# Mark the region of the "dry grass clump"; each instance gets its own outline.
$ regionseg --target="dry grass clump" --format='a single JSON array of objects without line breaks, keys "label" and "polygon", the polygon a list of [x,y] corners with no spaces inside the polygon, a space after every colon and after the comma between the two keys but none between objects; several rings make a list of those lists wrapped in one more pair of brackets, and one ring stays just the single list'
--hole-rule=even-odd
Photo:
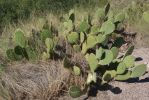
[{"label": "dry grass clump", "polygon": [[[0,97],[4,96],[5,93],[7,98],[6,100],[47,100],[53,100],[58,99],[59,96],[65,93],[66,90],[68,90],[69,84],[68,84],[70,80],[70,75],[69,71],[65,70],[62,65],[62,62],[60,61],[50,61],[50,63],[45,63],[33,64],[29,63],[25,64],[20,64],[9,66],[9,67],[2,75],[0,80],[1,80],[0,88],[6,92],[1,91],[0,94],[1,96]],[[2,98],[1,100],[3,100]]]}]

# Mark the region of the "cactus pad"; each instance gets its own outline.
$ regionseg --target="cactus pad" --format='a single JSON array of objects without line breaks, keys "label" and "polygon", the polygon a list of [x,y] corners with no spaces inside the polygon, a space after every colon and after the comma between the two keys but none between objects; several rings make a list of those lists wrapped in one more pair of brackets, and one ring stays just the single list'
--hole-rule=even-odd
[{"label": "cactus pad", "polygon": [[98,65],[98,60],[97,60],[95,55],[92,53],[90,54],[89,54],[86,60],[88,61],[90,68],[91,72],[93,72],[97,69]]},{"label": "cactus pad", "polygon": [[79,40],[79,34],[76,32],[71,32],[71,33],[67,35],[67,39],[70,44],[76,44]]},{"label": "cactus pad", "polygon": [[131,75],[131,71],[127,71],[125,74],[121,75],[117,75],[114,79],[118,81],[122,81],[127,80],[129,79]]},{"label": "cactus pad", "polygon": [[115,30],[115,26],[111,21],[107,21],[103,23],[101,27],[100,32],[104,32],[106,34],[110,34]]},{"label": "cactus pad", "polygon": [[102,65],[107,65],[111,63],[113,59],[113,54],[111,50],[105,50],[105,57],[99,61],[99,64]]},{"label": "cactus pad", "polygon": [[16,45],[18,45],[23,48],[27,45],[26,37],[24,35],[23,31],[19,29],[15,32],[15,41]]},{"label": "cactus pad", "polygon": [[74,74],[78,76],[79,75],[81,74],[81,71],[79,67],[77,66],[73,66],[73,70]]},{"label": "cactus pad", "polygon": [[116,71],[118,75],[119,74],[124,74],[125,70],[126,72],[126,67],[124,63],[123,62],[119,63],[119,64]]},{"label": "cactus pad", "polygon": [[131,75],[132,78],[134,78],[142,76],[144,73],[145,75],[145,73],[147,69],[147,65],[143,64],[142,64],[140,65],[139,65],[133,68]]},{"label": "cactus pad", "polygon": [[135,60],[135,58],[134,57],[130,55],[131,56],[126,56],[123,61],[126,66],[126,68],[130,68],[134,66]]},{"label": "cactus pad", "polygon": [[82,89],[81,91],[80,87],[76,86],[71,86],[69,89],[69,94],[72,98],[76,98],[81,96],[82,94]]}]

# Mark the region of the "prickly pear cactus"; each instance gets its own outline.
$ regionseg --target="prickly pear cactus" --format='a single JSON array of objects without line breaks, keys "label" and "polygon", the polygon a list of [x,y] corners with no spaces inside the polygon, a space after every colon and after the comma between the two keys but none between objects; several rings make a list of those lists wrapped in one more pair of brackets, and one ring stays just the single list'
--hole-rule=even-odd
[{"label": "prickly pear cactus", "polygon": [[76,98],[81,96],[82,95],[82,91],[79,86],[71,86],[69,89],[69,94],[72,98]]},{"label": "prickly pear cactus", "polygon": [[26,38],[24,35],[23,31],[19,29],[17,29],[15,33],[15,36],[14,37],[16,45],[18,45],[23,48],[26,47],[27,43]]}]

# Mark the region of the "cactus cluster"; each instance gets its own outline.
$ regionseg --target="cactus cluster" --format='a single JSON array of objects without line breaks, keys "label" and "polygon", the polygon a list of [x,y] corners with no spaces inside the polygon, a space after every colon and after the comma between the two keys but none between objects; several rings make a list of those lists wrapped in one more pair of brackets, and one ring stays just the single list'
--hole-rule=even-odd
[{"label": "cactus cluster", "polygon": [[[132,78],[139,77],[146,73],[147,66],[144,64],[139,65],[135,65],[135,58],[131,55],[134,49],[134,46],[130,46],[126,52],[122,57],[119,57],[119,49],[125,42],[123,38],[120,33],[121,27],[125,18],[125,13],[123,12],[116,14],[110,9],[110,4],[108,3],[105,7],[98,9],[92,19],[89,17],[80,22],[79,26],[75,26],[75,17],[74,10],[71,10],[64,20],[60,32],[64,36],[65,42],[70,44],[76,53],[82,53],[83,57],[86,61],[88,65],[87,66],[88,68],[84,71],[81,65],[76,62],[71,61],[71,57],[65,52],[63,58],[63,64],[64,68],[68,69],[73,75],[86,77],[86,85],[89,87],[95,83],[102,85],[107,83],[112,80],[123,81]],[[46,60],[54,57],[56,48],[58,44],[59,37],[55,35],[49,27],[47,21],[42,30],[37,34],[33,34],[33,37],[29,38],[25,37],[23,31],[19,29],[15,33],[14,39],[15,43],[15,47],[7,50],[6,52],[7,56],[10,60],[20,60],[24,58],[31,60],[36,60],[41,53],[42,60]],[[79,87],[74,85],[70,87],[69,92],[70,96],[74,98],[81,96],[83,90]],[[148,23],[148,11],[144,14],[144,18]],[[97,23],[96,21],[101,21]],[[98,18],[97,20],[93,19]]]},{"label": "cactus cluster", "polygon": [[[89,87],[93,82],[96,83],[98,79],[99,80],[101,85],[107,83],[111,80],[114,80],[121,81],[142,76],[146,71],[146,65],[143,64],[135,66],[135,58],[131,55],[134,49],[134,46],[129,47],[125,54],[124,53],[123,57],[119,57],[119,49],[125,42],[122,36],[120,36],[119,31],[119,25],[123,25],[123,22],[125,18],[125,13],[123,12],[117,13],[119,14],[114,14],[110,8],[110,4],[108,3],[105,7],[100,9],[100,19],[104,20],[102,24],[94,24],[93,25],[94,21],[87,20],[84,19],[82,22],[80,22],[79,28],[75,27],[74,23],[74,19],[71,24],[71,26],[73,26],[64,36],[68,42],[73,47],[75,51],[80,52],[83,54],[87,62],[89,67],[87,81],[86,83]],[[75,75],[80,75],[81,73],[81,67],[77,67],[65,58],[63,62],[64,63],[64,67],[68,69],[73,73],[75,73]],[[67,21],[63,23],[65,23],[71,20],[69,16]],[[73,96],[70,94],[71,96],[76,98],[76,94]],[[77,94],[77,96],[81,96],[79,95]]]},{"label": "cactus cluster", "polygon": [[[41,56],[41,59],[46,60],[54,55],[54,49],[58,41],[58,37],[54,37],[54,35],[52,33],[51,29],[49,27],[47,21],[44,26],[43,27],[43,28],[39,33],[34,30],[31,37],[26,37],[24,33],[21,29],[17,29],[14,35],[15,47],[13,48],[11,48],[6,51],[6,56],[7,54],[8,59],[15,61],[22,60],[24,58],[28,60],[34,61],[38,59]],[[40,55],[41,53],[42,55]]]}]

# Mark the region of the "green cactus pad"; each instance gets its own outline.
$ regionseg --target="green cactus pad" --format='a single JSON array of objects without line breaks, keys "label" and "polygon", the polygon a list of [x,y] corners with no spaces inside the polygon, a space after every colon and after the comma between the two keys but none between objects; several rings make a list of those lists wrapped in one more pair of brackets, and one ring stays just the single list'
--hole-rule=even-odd
[{"label": "green cactus pad", "polygon": [[113,79],[116,75],[116,71],[114,70],[109,70],[111,71],[106,71],[103,76],[102,79],[102,84],[106,83]]},{"label": "green cactus pad", "polygon": [[86,60],[88,61],[90,68],[91,72],[93,72],[97,69],[98,65],[98,61],[96,57],[92,52],[91,54],[89,54]]},{"label": "green cactus pad", "polygon": [[95,82],[96,84],[97,76],[95,72],[93,73],[89,73],[87,79],[87,84],[90,84],[91,82]]},{"label": "green cactus pad", "polygon": [[145,22],[149,23],[149,11],[147,11],[143,13],[143,17],[144,21],[147,21]]},{"label": "green cactus pad", "polygon": [[45,43],[45,44],[47,48],[47,52],[49,53],[53,50],[54,46],[54,41],[50,38],[46,38]]},{"label": "green cactus pad", "polygon": [[89,35],[87,38],[87,48],[93,48],[97,43],[96,36]]},{"label": "green cactus pad", "polygon": [[81,53],[85,54],[87,51],[88,50],[86,42],[85,41],[82,45],[82,49]]},{"label": "green cactus pad", "polygon": [[69,94],[72,98],[76,98],[81,96],[82,95],[82,91],[79,86],[71,86],[69,89]]},{"label": "green cactus pad", "polygon": [[28,56],[28,60],[34,61],[37,60],[37,54],[32,48],[28,47],[25,48],[25,49]]},{"label": "green cactus pad", "polygon": [[102,56],[102,55],[104,52],[103,48],[101,47],[98,49],[96,49],[96,58],[100,60]]},{"label": "green cactus pad", "polygon": [[105,41],[106,39],[106,35],[98,34],[98,36],[96,36],[97,43],[101,43]]},{"label": "green cactus pad", "polygon": [[93,15],[93,19],[92,17],[91,24],[94,25],[98,25],[100,20],[104,19],[105,15],[104,13],[104,9],[102,8],[98,8],[94,14]]},{"label": "green cactus pad", "polygon": [[147,70],[147,65],[146,64],[143,64],[139,65],[133,68],[131,75],[131,78],[134,78],[139,77],[143,75],[144,75]]},{"label": "green cactus pad", "polygon": [[98,33],[100,29],[98,26],[92,26],[91,29],[90,34],[94,34],[94,35]]},{"label": "green cactus pad", "polygon": [[123,22],[125,18],[125,13],[123,12],[118,13],[115,17],[114,23],[115,22]]},{"label": "green cactus pad", "polygon": [[73,45],[73,48],[75,52],[80,52],[81,50],[81,46],[79,45]]},{"label": "green cactus pad", "polygon": [[120,65],[117,66],[117,71],[116,69],[117,74],[124,74],[124,73],[126,70],[126,65],[122,62],[118,64]]},{"label": "green cactus pad", "polygon": [[73,30],[73,24],[72,20],[69,20],[63,23],[63,27],[62,27],[64,32],[66,33],[64,34],[68,33]]},{"label": "green cactus pad", "polygon": [[71,33],[67,35],[67,39],[70,44],[77,44],[79,40],[79,34],[76,32],[71,32]]},{"label": "green cactus pad", "polygon": [[121,75],[117,75],[114,79],[118,81],[122,81],[127,80],[129,79],[131,75],[131,71],[127,71],[125,74]]},{"label": "green cactus pad", "polygon": [[123,61],[126,66],[126,68],[130,68],[134,66],[135,60],[135,58],[133,56],[129,55],[130,56],[126,56]]},{"label": "green cactus pad", "polygon": [[81,32],[80,35],[80,42],[83,43],[85,39],[85,33]]},{"label": "green cactus pad", "polygon": [[118,55],[119,51],[120,50],[116,47],[112,47],[111,50],[113,53],[113,58],[116,59]]},{"label": "green cactus pad", "polygon": [[104,32],[106,34],[110,34],[115,30],[115,26],[111,21],[107,21],[103,23],[101,27],[100,32]]},{"label": "green cactus pad", "polygon": [[23,48],[26,47],[27,43],[26,38],[24,35],[23,31],[19,29],[17,29],[17,31],[15,33],[15,39],[14,37],[16,45],[18,45]]},{"label": "green cactus pad", "polygon": [[79,32],[86,32],[88,30],[90,26],[86,20],[83,20],[80,25],[79,28]]},{"label": "green cactus pad", "polygon": [[47,29],[42,29],[41,34],[40,32],[40,37],[42,41],[45,41],[47,37],[48,38],[52,38],[53,37],[52,34],[51,30]]},{"label": "green cactus pad", "polygon": [[78,76],[79,75],[81,74],[81,71],[79,67],[77,66],[73,66],[73,70],[74,74]]},{"label": "green cactus pad", "polygon": [[43,62],[44,61],[48,59],[49,57],[49,53],[43,52],[42,57]]},{"label": "green cactus pad", "polygon": [[127,56],[132,54],[134,49],[134,46],[131,46],[131,48],[130,46],[123,57],[124,58]]},{"label": "green cactus pad", "polygon": [[113,59],[113,54],[111,50],[105,50],[105,57],[99,61],[99,64],[102,65],[107,65],[111,63]]},{"label": "green cactus pad", "polygon": [[108,14],[108,21],[114,22],[114,15],[112,9]]}]

